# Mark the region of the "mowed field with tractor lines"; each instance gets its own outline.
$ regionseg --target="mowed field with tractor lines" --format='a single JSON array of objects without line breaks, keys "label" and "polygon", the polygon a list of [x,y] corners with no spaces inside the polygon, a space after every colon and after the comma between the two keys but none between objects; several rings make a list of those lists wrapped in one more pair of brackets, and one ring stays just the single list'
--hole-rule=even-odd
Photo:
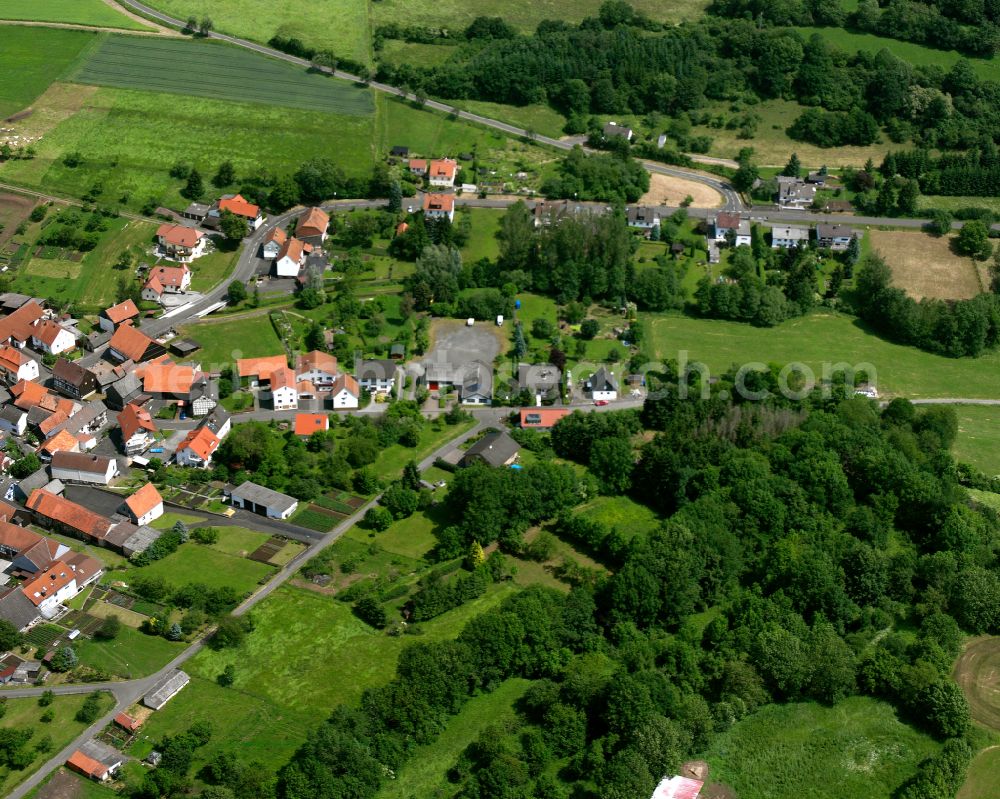
[{"label": "mowed field with tractor lines", "polygon": [[151,41],[145,38],[113,34],[100,43],[68,78],[75,82],[131,89],[168,92],[212,99],[280,106],[347,115],[366,116],[373,113],[374,107],[369,90],[316,74],[310,74],[301,68],[225,44],[184,39]]}]

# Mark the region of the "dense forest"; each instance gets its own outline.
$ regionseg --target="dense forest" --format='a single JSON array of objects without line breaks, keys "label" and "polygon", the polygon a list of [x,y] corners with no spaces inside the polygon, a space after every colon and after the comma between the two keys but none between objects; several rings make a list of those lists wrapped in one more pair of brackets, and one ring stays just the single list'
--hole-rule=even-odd
[{"label": "dense forest", "polygon": [[[477,99],[520,105],[544,101],[569,117],[568,132],[586,133],[590,114],[661,113],[702,122],[700,110],[707,102],[785,98],[816,107],[804,121],[791,127],[796,134],[823,147],[843,143],[871,143],[882,126],[894,141],[914,140],[919,146],[960,150],[1000,134],[1000,83],[980,80],[964,59],[947,71],[935,66],[913,66],[885,51],[848,54],[832,47],[816,34],[807,40],[793,28],[761,27],[737,8],[734,20],[714,17],[673,27],[658,26],[635,14],[627,3],[610,0],[602,6],[599,18],[588,18],[578,26],[552,21],[541,23],[532,35],[521,35],[504,26],[471,25],[465,43],[443,64],[429,67],[381,62],[377,76],[382,80],[433,95],[452,99]],[[977,35],[985,35],[991,23],[975,28]],[[766,9],[785,9],[790,4],[777,4]]]},{"label": "dense forest", "polygon": [[[392,683],[366,691],[359,706],[338,707],[280,773],[276,793],[282,799],[373,796],[406,763],[416,745],[432,741],[468,699],[516,676],[533,680],[511,724],[490,726],[463,752],[448,773],[456,798],[648,797],[660,776],[676,772],[684,758],[703,752],[716,735],[768,703],[809,699],[828,704],[861,693],[892,702],[906,720],[947,743],[899,791],[907,799],[950,797],[961,783],[972,752],[968,706],[948,673],[963,634],[1000,630],[1000,577],[996,556],[1000,538],[997,514],[970,501],[961,481],[978,478],[948,455],[958,427],[952,409],[919,410],[899,399],[884,409],[857,397],[743,405],[718,397],[730,374],[707,400],[680,400],[673,385],[639,411],[572,415],[554,427],[548,452],[587,465],[587,475],[545,459],[521,472],[473,467],[457,474],[447,500],[457,524],[446,531],[437,556],[446,560],[498,540],[502,551],[521,554],[527,525],[553,518],[551,529],[608,565],[609,573],[580,571],[568,596],[536,586],[469,622],[455,641],[412,644],[403,651]],[[666,519],[654,534],[634,535],[577,517],[574,507],[593,492],[626,493],[652,504]],[[436,593],[434,601],[451,603],[481,593],[480,565],[447,597]],[[648,433],[635,458],[633,433]],[[761,374],[761,383],[776,388],[776,375]]]}]

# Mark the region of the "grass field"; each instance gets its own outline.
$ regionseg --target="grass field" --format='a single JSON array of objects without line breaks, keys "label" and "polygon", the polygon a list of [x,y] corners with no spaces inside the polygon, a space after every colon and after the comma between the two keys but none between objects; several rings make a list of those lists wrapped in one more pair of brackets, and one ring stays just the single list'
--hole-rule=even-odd
[{"label": "grass field", "polygon": [[[496,259],[499,254],[499,242],[495,236],[500,226],[500,221],[506,211],[499,209],[488,209],[472,208],[467,212],[471,214],[472,222],[472,227],[468,242],[461,250],[463,262],[471,264],[483,258]],[[460,218],[456,217],[456,223]]]},{"label": "grass field", "polygon": [[[34,160],[10,161],[0,167],[0,179],[82,197],[97,181],[105,188],[102,196],[136,209],[151,197],[168,206],[184,208],[188,201],[180,196],[181,182],[169,176],[170,167],[179,162],[194,164],[208,180],[223,161],[231,160],[238,176],[257,172],[263,163],[275,174],[291,174],[308,158],[323,156],[333,158],[350,175],[368,174],[372,163],[370,140],[373,119],[364,116],[290,112],[287,108],[103,87],[86,98],[79,109],[57,123],[36,145],[38,155]],[[82,153],[83,163],[73,169],[62,163],[63,155],[75,151]],[[295,114],[295,125],[289,124],[289,113]],[[334,137],[338,146],[329,146]]]},{"label": "grass field", "polygon": [[805,27],[797,29],[807,38],[814,33],[818,33],[831,44],[849,53],[863,50],[874,53],[885,49],[897,57],[916,66],[938,66],[948,71],[959,59],[966,59],[980,78],[995,81],[1000,80],[1000,61],[993,59],[970,58],[956,51],[944,51],[912,43],[865,33],[853,33],[840,28],[812,28]]},{"label": "grass field", "polygon": [[379,455],[373,467],[380,479],[397,478],[402,471],[402,467],[410,458],[419,463],[424,458],[446,442],[457,437],[469,429],[475,424],[474,420],[468,420],[455,425],[444,425],[440,430],[436,430],[430,425],[425,425],[421,431],[419,445],[414,448],[405,447],[399,444],[392,445],[380,451]]},{"label": "grass field", "polygon": [[1000,197],[952,196],[920,196],[918,203],[921,214],[932,209],[939,209],[953,212],[963,208],[974,207],[987,208],[1000,216]]},{"label": "grass field", "polygon": [[[0,49],[0,75],[7,75],[8,79],[0,79],[0,120],[27,108],[40,95],[75,61],[85,47],[94,41],[96,34],[78,31],[12,26],[3,28],[3,45]],[[24,4],[33,7],[37,5],[33,0],[23,0]],[[8,78],[16,74],[16,79]]]},{"label": "grass field", "polygon": [[231,364],[239,357],[261,357],[282,352],[282,345],[266,313],[239,319],[218,321],[212,320],[186,326],[179,330],[181,335],[192,338],[203,347],[198,354],[204,368],[209,368],[209,364],[220,365]]},{"label": "grass field", "polygon": [[1000,665],[1000,637],[992,636],[984,636],[970,640],[955,665],[952,676],[962,688],[968,702],[972,719],[976,722],[995,732],[1000,732],[1000,703],[998,699],[996,676]]},{"label": "grass field", "polygon": [[72,77],[76,82],[143,90],[157,91],[266,105],[272,105],[352,116],[366,116],[374,112],[370,91],[347,82],[309,73],[299,67],[260,55],[248,50],[218,43],[180,39],[156,39],[111,34],[86,58]]},{"label": "grass field", "polygon": [[524,693],[532,682],[524,679],[512,679],[504,682],[493,692],[475,697],[468,701],[458,714],[449,719],[443,731],[432,744],[417,746],[397,774],[395,782],[388,782],[374,799],[399,799],[403,797],[432,797],[448,795],[450,787],[446,774],[466,747],[473,742],[488,725],[499,724],[514,715],[513,705]]},{"label": "grass field", "polygon": [[870,230],[868,234],[872,251],[880,253],[892,270],[894,284],[918,300],[924,297],[940,299],[967,299],[981,293],[983,289],[975,263],[971,258],[956,255],[951,248],[953,236],[935,237],[918,232]]},{"label": "grass field", "polygon": [[964,784],[957,794],[955,799],[982,799],[993,795],[1000,783],[1000,746],[992,746],[978,755],[971,764]]},{"label": "grass field", "polygon": [[149,5],[180,19],[193,15],[200,19],[205,12],[210,12],[216,29],[236,36],[264,43],[276,34],[298,38],[311,48],[331,50],[335,55],[363,62],[369,62],[368,34],[369,30],[368,7],[366,0],[324,0],[318,4],[304,0],[283,0],[279,4],[269,0],[212,0],[211,4],[200,0],[150,0]]},{"label": "grass field", "polygon": [[501,120],[535,133],[556,138],[562,137],[566,118],[549,106],[540,103],[524,106],[516,106],[471,100],[458,100],[454,104],[463,110],[483,116]]},{"label": "grass field", "polygon": [[770,705],[718,736],[705,758],[710,764],[712,781],[721,782],[733,788],[741,799],[826,799],[835,785],[836,795],[856,799],[885,799],[915,772],[918,763],[935,752],[938,746],[931,738],[901,723],[890,705],[868,698],[854,697],[843,701],[831,708],[812,703],[804,704]]},{"label": "grass field", "polygon": [[955,407],[959,422],[959,432],[952,452],[958,460],[969,463],[989,475],[1000,475],[1000,408],[996,407],[967,405]]},{"label": "grass field", "polygon": [[227,247],[223,249],[218,247],[220,237],[213,237],[217,247],[211,252],[195,260],[189,265],[193,272],[191,288],[195,291],[205,292],[211,289],[227,277],[234,269],[239,258],[240,247]]},{"label": "grass field", "polygon": [[644,535],[656,530],[660,523],[659,517],[649,508],[627,497],[617,496],[615,497],[599,497],[579,507],[577,513],[609,527],[617,527],[620,533],[628,539],[636,535]]},{"label": "grass field", "polygon": [[210,549],[234,556],[243,557],[251,553],[264,543],[270,538],[270,534],[240,527],[223,526],[214,528],[219,534],[219,540],[214,544],[210,545]]},{"label": "grass field", "polygon": [[678,315],[647,316],[651,342],[657,358],[677,358],[680,351],[687,351],[689,360],[704,362],[715,375],[721,374],[734,364],[801,362],[813,370],[818,379],[821,375],[823,363],[870,364],[875,367],[880,395],[898,395],[914,398],[954,397],[993,398],[1000,396],[1000,352],[991,352],[979,358],[951,359],[889,342],[867,331],[862,323],[846,315],[818,312],[766,329],[738,323],[699,319]]},{"label": "grass field", "polygon": [[102,641],[94,639],[86,640],[74,646],[82,665],[99,668],[111,674],[128,679],[137,678],[156,672],[184,649],[186,644],[168,641],[164,637],[147,635],[123,624],[117,637],[110,641]]},{"label": "grass field", "polygon": [[[347,537],[365,543],[372,541],[388,552],[417,560],[423,559],[438,541],[432,530],[445,522],[444,515],[439,508],[430,508],[425,511],[418,511],[408,518],[394,522],[387,530],[375,534],[374,539],[370,538],[370,531],[355,527],[347,533]],[[439,489],[437,493],[439,499],[443,490]]]},{"label": "grass field", "polygon": [[[0,795],[8,795],[13,788],[36,771],[57,752],[72,741],[87,725],[75,720],[75,715],[86,700],[86,695],[57,696],[49,707],[55,714],[53,721],[46,723],[39,722],[39,717],[43,711],[39,708],[37,698],[8,699],[2,725],[5,728],[28,728],[34,733],[27,746],[31,750],[47,735],[53,744],[49,752],[37,752],[29,765],[22,770],[11,770],[6,767],[0,769]],[[109,694],[102,693],[102,712],[109,711],[113,703]]]},{"label": "grass field", "polygon": [[150,27],[116,11],[102,0],[0,0],[0,19],[65,23],[136,30],[150,30]]},{"label": "grass field", "polygon": [[189,583],[200,583],[212,586],[230,586],[240,593],[248,593],[256,588],[260,580],[273,572],[272,567],[249,559],[230,555],[211,548],[189,542],[170,555],[149,565],[129,571],[129,575],[133,578],[137,575],[163,577],[172,585],[179,586]]}]

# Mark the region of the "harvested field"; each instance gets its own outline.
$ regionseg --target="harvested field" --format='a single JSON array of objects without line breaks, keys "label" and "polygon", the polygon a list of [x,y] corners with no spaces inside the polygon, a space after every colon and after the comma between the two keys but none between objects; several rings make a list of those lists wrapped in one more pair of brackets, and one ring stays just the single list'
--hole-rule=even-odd
[{"label": "harvested field", "polygon": [[925,297],[940,299],[969,299],[982,291],[979,275],[974,261],[970,258],[955,255],[950,248],[951,237],[934,238],[923,233],[873,230],[869,233],[872,250],[880,253],[892,270],[895,285],[905,290],[909,295],[918,300]]},{"label": "harvested field", "polygon": [[660,205],[679,206],[689,195],[694,199],[690,207],[699,208],[713,208],[722,205],[722,198],[720,194],[710,187],[697,182],[660,174],[650,174],[650,190],[640,198],[637,204],[642,205]]},{"label": "harvested field", "polygon": [[958,660],[953,671],[954,678],[962,689],[968,702],[973,720],[996,731],[1000,731],[1000,636],[986,636],[971,640]]},{"label": "harvested field", "polygon": [[157,39],[113,35],[105,39],[82,64],[74,78],[79,82],[130,89],[139,89],[266,105],[280,106],[366,117],[374,112],[374,106],[369,90],[308,72],[303,69],[241,49],[204,41]]},{"label": "harvested field", "polygon": [[0,193],[0,247],[13,237],[17,227],[27,219],[35,204],[35,200],[30,198],[8,193]]}]

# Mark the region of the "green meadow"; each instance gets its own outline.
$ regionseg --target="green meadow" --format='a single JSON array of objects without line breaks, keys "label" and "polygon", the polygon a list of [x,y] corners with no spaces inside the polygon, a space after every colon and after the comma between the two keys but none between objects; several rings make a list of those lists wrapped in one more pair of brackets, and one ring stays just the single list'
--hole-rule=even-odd
[{"label": "green meadow", "polygon": [[102,0],[0,0],[0,19],[64,23],[147,31],[151,28],[117,11]]},{"label": "green meadow", "polygon": [[955,408],[958,417],[959,431],[953,450],[956,459],[970,464],[991,476],[1000,475],[1000,406],[982,406],[964,405]]},{"label": "green meadow", "polygon": [[[3,26],[2,31],[2,45],[0,49],[0,75],[8,78],[0,78],[0,119],[6,118],[25,109],[70,67],[88,44],[93,44],[97,34],[79,31],[15,26]],[[13,74],[17,75],[17,80],[9,79]]]}]

